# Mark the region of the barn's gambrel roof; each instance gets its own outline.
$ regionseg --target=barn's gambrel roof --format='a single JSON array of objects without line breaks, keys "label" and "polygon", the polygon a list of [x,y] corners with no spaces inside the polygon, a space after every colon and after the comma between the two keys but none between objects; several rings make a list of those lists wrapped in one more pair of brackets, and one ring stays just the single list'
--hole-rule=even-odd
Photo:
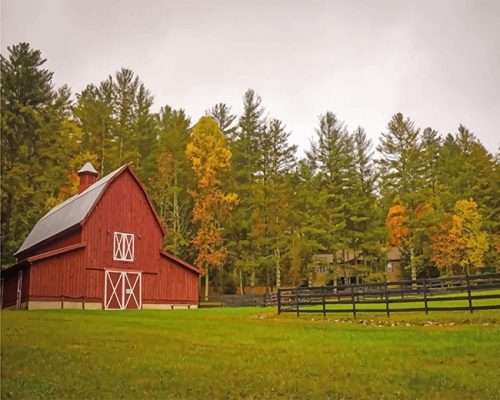
[{"label": "barn's gambrel roof", "polygon": [[15,256],[41,243],[46,241],[71,228],[83,223],[87,218],[110,183],[123,172],[128,169],[145,195],[160,228],[165,235],[164,229],[149,198],[145,189],[140,181],[130,169],[129,165],[126,164],[107,175],[93,184],[81,193],[75,195],[53,208],[37,222],[21,246],[15,254]]}]

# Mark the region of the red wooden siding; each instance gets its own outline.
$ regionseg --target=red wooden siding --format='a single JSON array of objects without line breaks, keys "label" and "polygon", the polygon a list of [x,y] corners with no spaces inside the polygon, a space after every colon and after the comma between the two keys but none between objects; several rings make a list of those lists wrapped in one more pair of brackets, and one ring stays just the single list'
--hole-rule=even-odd
[{"label": "red wooden siding", "polygon": [[75,297],[86,296],[86,271],[82,264],[84,248],[72,252],[66,253],[38,261],[32,263],[31,272],[30,299],[54,298],[60,300],[63,296],[68,297]]},{"label": "red wooden siding", "polygon": [[160,272],[157,280],[159,287],[158,299],[160,302],[183,303],[197,304],[198,300],[198,275],[178,265],[174,262],[164,257],[160,257]]}]

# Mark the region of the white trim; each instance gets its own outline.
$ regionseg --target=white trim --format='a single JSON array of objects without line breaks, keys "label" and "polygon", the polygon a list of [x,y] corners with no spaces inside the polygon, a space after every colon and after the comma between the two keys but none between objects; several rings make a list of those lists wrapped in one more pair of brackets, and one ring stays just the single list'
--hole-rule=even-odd
[{"label": "white trim", "polygon": [[135,259],[135,238],[133,233],[114,232],[113,241],[113,260],[118,261],[124,261],[133,262]]}]

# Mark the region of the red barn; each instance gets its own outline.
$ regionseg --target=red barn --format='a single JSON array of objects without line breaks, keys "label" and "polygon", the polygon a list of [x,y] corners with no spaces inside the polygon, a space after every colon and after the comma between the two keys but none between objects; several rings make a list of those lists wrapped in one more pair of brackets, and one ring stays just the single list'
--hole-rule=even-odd
[{"label": "red barn", "polygon": [[79,193],[55,207],[39,220],[16,253],[17,263],[2,271],[2,307],[37,309],[60,308],[111,309],[164,309],[198,307],[198,280],[200,271],[188,263],[163,250],[162,245],[165,232],[146,190],[129,165],[125,165],[99,180],[97,172],[88,162],[78,173],[80,178]]}]

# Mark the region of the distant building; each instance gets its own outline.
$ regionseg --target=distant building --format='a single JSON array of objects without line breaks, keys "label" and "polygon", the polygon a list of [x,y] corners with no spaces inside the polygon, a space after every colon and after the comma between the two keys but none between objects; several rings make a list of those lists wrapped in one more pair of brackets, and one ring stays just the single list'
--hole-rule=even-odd
[{"label": "distant building", "polygon": [[365,260],[361,252],[347,251],[337,251],[335,256],[331,253],[315,255],[314,259],[316,265],[310,276],[310,284],[313,286],[319,286],[333,284],[335,280],[339,284],[362,283],[367,274],[367,266],[371,266],[374,272],[379,272],[382,264],[385,268],[384,274],[387,281],[397,281],[403,279],[401,264],[401,257],[399,248],[395,247],[391,247],[387,249],[382,249],[386,256],[385,258],[374,261],[373,259]]}]

